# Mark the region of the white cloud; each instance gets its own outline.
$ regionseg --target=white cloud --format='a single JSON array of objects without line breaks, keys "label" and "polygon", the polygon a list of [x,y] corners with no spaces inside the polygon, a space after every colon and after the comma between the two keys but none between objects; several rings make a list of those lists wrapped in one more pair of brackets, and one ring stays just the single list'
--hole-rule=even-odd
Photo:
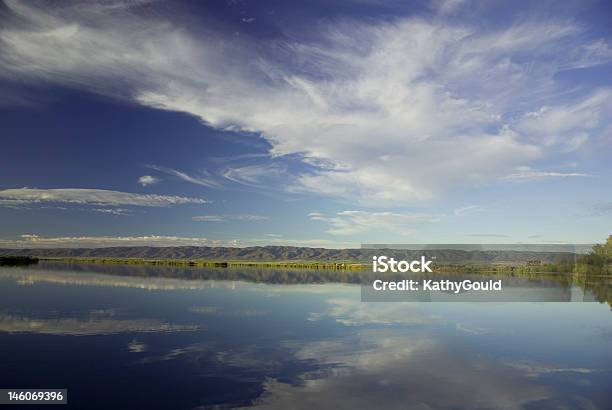
[{"label": "white cloud", "polygon": [[564,172],[546,171],[533,169],[529,167],[519,167],[516,171],[504,177],[501,179],[519,182],[527,182],[536,180],[540,180],[554,178],[586,177],[590,177],[591,175],[585,173],[571,172]]},{"label": "white cloud", "polygon": [[256,186],[273,185],[271,182],[287,176],[287,170],[279,165],[273,164],[259,164],[255,165],[248,165],[236,167],[227,167],[220,172],[223,178],[235,183],[248,186]]},{"label": "white cloud", "polygon": [[267,236],[247,238],[243,236],[240,240],[226,239],[222,240],[203,237],[189,237],[162,235],[125,236],[85,236],[45,237],[34,234],[24,234],[18,239],[0,239],[0,248],[91,248],[125,246],[155,246],[159,247],[182,246],[226,246],[230,247],[263,246],[275,245],[280,246],[312,247],[329,248],[357,248],[359,244],[351,242],[312,238],[301,239],[297,238],[271,237]]},{"label": "white cloud", "polygon": [[31,205],[33,201],[26,200],[8,199],[1,199],[0,197],[0,206],[12,208],[21,208],[25,206]]},{"label": "white cloud", "polygon": [[[434,199],[452,187],[486,183],[509,174],[518,166],[579,148],[609,122],[609,90],[589,90],[580,97],[570,91],[562,104],[555,101],[566,90],[555,82],[557,72],[612,61],[611,49],[604,40],[589,41],[578,25],[567,21],[527,20],[494,31],[445,23],[443,19],[406,19],[374,24],[339,21],[319,28],[320,38],[308,41],[258,41],[256,48],[247,36],[233,37],[199,28],[192,32],[160,18],[145,17],[125,10],[63,6],[41,9],[25,3],[10,1],[7,8],[18,17],[0,29],[0,72],[5,78],[47,81],[122,98],[128,97],[147,106],[190,113],[214,128],[259,133],[271,144],[271,154],[301,157],[314,170],[298,174],[289,189],[345,198],[367,205],[409,204]],[[234,182],[260,184],[263,168],[228,169],[223,175]],[[191,182],[214,186],[207,178],[184,177]],[[541,116],[515,115],[517,109]],[[452,11],[455,0],[440,6]]]},{"label": "white cloud", "polygon": [[320,248],[343,249],[359,248],[360,244],[355,242],[341,241],[315,238],[313,239],[308,238],[306,239],[293,238],[277,237],[271,237],[266,235],[262,238],[248,238],[242,243],[248,246],[286,246],[305,247]]},{"label": "white cloud", "polygon": [[468,205],[470,206],[461,207],[454,210],[454,215],[457,216],[463,216],[484,211],[484,208],[478,205]]},{"label": "white cloud", "polygon": [[160,179],[149,175],[144,175],[138,178],[138,183],[144,186],[152,185],[157,183],[161,180]]},{"label": "white cloud", "polygon": [[407,235],[414,233],[416,226],[426,223],[435,223],[440,222],[443,215],[438,215],[419,213],[368,212],[362,211],[346,210],[337,213],[336,216],[330,217],[317,212],[313,212],[308,215],[311,220],[324,222],[329,225],[328,233],[334,235],[356,235],[375,231],[390,232]]},{"label": "white cloud", "polygon": [[226,218],[220,215],[204,215],[202,216],[196,216],[192,217],[193,222],[194,221],[201,222],[222,222],[226,220]]},{"label": "white cloud", "polygon": [[130,210],[122,208],[94,208],[93,211],[105,214],[121,216],[129,215],[131,214]]},{"label": "white cloud", "polygon": [[612,111],[612,89],[606,89],[599,91],[583,100],[566,105],[553,107],[544,106],[535,111],[526,113],[516,125],[516,129],[523,133],[533,141],[548,147],[559,144],[564,151],[569,152],[577,149],[589,140],[590,134],[601,126]]},{"label": "white cloud", "polygon": [[50,189],[16,188],[18,189],[8,189],[0,191],[0,201],[8,201],[9,204],[28,204],[48,202],[55,203],[69,203],[73,204],[107,206],[118,206],[122,205],[152,207],[164,207],[185,204],[204,204],[209,202],[206,199],[177,196],[172,196],[152,194],[139,194],[108,190],[98,189],[82,189],[72,188]]},{"label": "white cloud", "polygon": [[261,215],[247,214],[236,214],[234,215],[204,215],[191,217],[193,221],[204,222],[221,222],[229,220],[250,221],[263,221],[271,219],[266,216]]},{"label": "white cloud", "polygon": [[436,2],[433,3],[437,5],[437,6],[441,14],[449,14],[458,9],[462,7],[466,2],[466,0],[440,0]]},{"label": "white cloud", "polygon": [[178,170],[166,167],[159,166],[155,165],[148,165],[148,168],[170,175],[174,176],[182,180],[198,185],[214,188],[219,188],[221,185],[210,175],[206,172],[199,176],[193,176]]},{"label": "white cloud", "polygon": [[12,240],[0,239],[0,247],[11,248],[65,248],[78,247],[91,248],[121,246],[155,246],[159,247],[172,246],[236,246],[239,242],[230,240],[215,240],[202,237],[188,237],[155,235],[133,236],[86,236],[64,237],[43,237],[36,234],[23,234],[20,240]]}]

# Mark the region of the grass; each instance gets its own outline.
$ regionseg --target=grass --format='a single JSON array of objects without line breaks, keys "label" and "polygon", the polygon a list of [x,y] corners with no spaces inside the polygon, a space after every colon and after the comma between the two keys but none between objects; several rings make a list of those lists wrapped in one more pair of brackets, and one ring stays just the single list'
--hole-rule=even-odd
[{"label": "grass", "polygon": [[[112,258],[78,257],[58,257],[56,258],[41,258],[41,260],[52,260],[70,263],[82,263],[116,265],[139,265],[185,267],[228,268],[251,268],[325,270],[348,271],[366,271],[371,270],[371,264],[357,261],[330,261],[326,262],[316,261],[261,261],[225,260],[175,259]],[[612,272],[612,266],[608,265],[601,267],[586,265],[578,263],[564,263],[560,264],[544,264],[532,266],[521,264],[434,264],[432,267],[435,273],[463,273],[493,275],[499,274],[506,275],[576,274],[596,274],[609,277]]]}]

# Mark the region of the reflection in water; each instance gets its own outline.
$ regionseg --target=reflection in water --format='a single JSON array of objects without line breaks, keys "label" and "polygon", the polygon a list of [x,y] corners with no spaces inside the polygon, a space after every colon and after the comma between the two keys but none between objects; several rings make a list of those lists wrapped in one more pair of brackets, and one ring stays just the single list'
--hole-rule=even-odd
[{"label": "reflection in water", "polygon": [[[37,265],[22,269],[6,269],[3,275],[15,277],[23,286],[38,281],[72,284],[127,287],[133,287],[153,290],[192,289],[202,289],[210,287],[232,287],[243,286],[243,282],[275,284],[352,283],[366,283],[366,291],[371,292],[370,284],[373,279],[370,272],[327,270],[329,271],[245,268],[206,268],[136,265],[80,264],[51,261],[42,261]],[[451,274],[435,274],[431,276],[420,274],[410,274],[411,278],[418,280],[426,278],[447,279],[454,281],[469,279],[476,281],[494,278],[502,279],[504,290],[499,294],[491,296],[488,292],[477,294],[455,295],[451,292],[447,295],[442,292],[421,299],[420,294],[400,292],[394,296],[390,293],[382,294],[383,300],[408,301],[430,300],[439,301],[461,300],[461,296],[467,296],[463,301],[477,301],[479,297],[510,301],[547,301],[592,300],[612,306],[612,278],[606,275],[510,273],[501,271],[494,274],[481,275]],[[365,300],[378,301],[380,297],[366,292]],[[406,278],[401,274],[389,276],[385,280]],[[572,294],[573,289],[581,289],[582,295]]]},{"label": "reflection in water", "polygon": [[[79,265],[70,265],[70,271],[63,265],[52,263],[46,264],[42,263],[30,268],[3,268],[0,272],[0,278],[9,278],[15,280],[17,284],[25,286],[32,285],[36,283],[44,283],[68,285],[129,288],[152,290],[202,290],[216,288],[236,289],[241,288],[258,289],[265,292],[275,292],[294,291],[295,288],[285,287],[266,287],[262,285],[253,285],[246,281],[211,279],[177,279],[163,276],[169,268],[163,267],[147,267],[146,271],[152,271],[157,275],[148,277],[134,276],[124,276],[129,272],[128,267],[122,266],[121,275],[117,276],[111,274],[108,266],[100,265],[87,265],[86,269]],[[341,285],[325,286],[304,287],[300,288],[300,292],[314,292],[331,293]],[[229,268],[215,271],[215,279],[220,272],[230,272]],[[170,268],[170,272],[174,273],[187,268]],[[78,266],[80,269],[75,271],[71,269]],[[141,268],[136,271],[142,273]],[[202,270],[203,277],[206,270]],[[103,275],[98,271],[104,271]]]},{"label": "reflection in water", "polygon": [[440,316],[429,314],[419,309],[417,304],[395,303],[364,303],[354,299],[348,298],[332,298],[325,301],[329,305],[329,309],[323,313],[314,313],[310,315],[309,319],[314,321],[326,317],[331,317],[337,322],[347,326],[358,326],[370,324],[387,325],[401,324],[406,325],[429,324],[444,320]]},{"label": "reflection in water", "polygon": [[135,339],[133,339],[128,345],[128,350],[133,353],[142,353],[147,351],[149,346],[145,344],[140,342]]},{"label": "reflection in water", "polygon": [[89,335],[105,335],[123,332],[166,332],[189,331],[197,330],[199,326],[177,325],[161,322],[157,320],[135,319],[127,320],[108,318],[90,318],[85,320],[74,318],[66,318],[48,319],[14,315],[0,313],[0,332],[19,333],[25,332],[42,334],[82,336]]},{"label": "reflection in water", "polygon": [[486,357],[458,354],[447,345],[425,335],[413,335],[387,329],[359,332],[347,339],[307,344],[296,353],[299,358],[315,360],[333,366],[331,370],[303,374],[299,383],[284,383],[272,380],[266,382],[266,392],[257,402],[257,407],[270,408],[350,408],[354,409],[389,408],[520,408],[528,402],[536,403],[551,399],[553,391],[544,384],[526,380],[522,371],[499,363]]},{"label": "reflection in water", "polygon": [[[121,275],[105,275],[88,267],[72,268],[44,264],[36,267],[0,269],[0,359],[4,370],[2,388],[38,386],[49,383],[70,389],[70,408],[158,408],[193,409],[214,406],[281,408],[601,408],[607,408],[612,377],[612,317],[607,306],[594,303],[361,303],[359,285],[327,283],[323,284],[275,285],[237,281],[193,280],[147,276],[139,267],[122,267]],[[98,391],[115,392],[101,397]],[[132,268],[138,276],[127,276]],[[156,276],[166,271],[154,270]]]},{"label": "reflection in water", "polygon": [[217,307],[213,306],[193,306],[188,309],[188,311],[205,315],[235,316],[249,317],[256,316],[264,316],[268,314],[267,312],[257,310],[249,309],[230,311],[220,311]]},{"label": "reflection in water", "polygon": [[133,277],[127,276],[110,276],[96,273],[94,270],[81,271],[59,270],[57,266],[52,265],[45,269],[4,268],[0,273],[1,277],[13,278],[21,285],[32,285],[39,282],[43,282],[70,285],[74,285],[93,286],[138,288],[150,290],[200,289],[203,289],[214,285],[201,281],[150,277],[152,278],[144,278],[137,276]]}]

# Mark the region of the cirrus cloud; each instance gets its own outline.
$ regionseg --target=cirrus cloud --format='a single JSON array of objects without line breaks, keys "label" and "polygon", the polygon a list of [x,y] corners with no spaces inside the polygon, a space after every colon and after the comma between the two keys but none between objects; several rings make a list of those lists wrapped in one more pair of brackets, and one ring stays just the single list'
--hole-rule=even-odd
[{"label": "cirrus cloud", "polygon": [[[432,200],[451,189],[495,181],[543,158],[553,159],[584,146],[610,124],[609,88],[587,87],[575,93],[556,81],[557,73],[612,62],[612,50],[605,40],[593,38],[582,25],[566,19],[524,19],[491,29],[439,19],[406,18],[380,22],[338,21],[317,27],[320,34],[307,40],[298,34],[267,41],[194,27],[182,27],[167,17],[152,17],[127,8],[84,7],[65,3],[53,8],[47,3],[28,4],[9,0],[7,5],[11,15],[0,30],[0,75],[6,79],[57,84],[135,101],[146,106],[192,114],[216,129],[259,134],[269,142],[272,156],[293,156],[311,168],[295,173],[285,189],[350,199],[364,205],[403,205]],[[202,179],[168,169],[163,171],[197,184],[216,186],[206,175]],[[253,183],[252,169],[225,172],[225,177]],[[440,14],[448,13],[448,7],[440,7]],[[453,2],[452,11],[462,3]]]},{"label": "cirrus cloud", "polygon": [[6,201],[7,204],[14,205],[22,205],[47,202],[54,203],[63,203],[87,205],[108,206],[124,206],[165,207],[184,204],[205,204],[209,202],[205,199],[179,196],[173,196],[153,194],[140,194],[100,189],[63,188],[55,189],[43,189],[23,188],[0,190],[0,201]]},{"label": "cirrus cloud", "polygon": [[444,215],[437,215],[420,213],[369,212],[365,211],[346,210],[337,213],[331,217],[318,212],[313,212],[308,215],[311,220],[325,222],[329,227],[327,233],[334,235],[355,235],[375,231],[392,232],[405,235],[414,233],[416,226],[423,224],[440,222]]},{"label": "cirrus cloud", "polygon": [[569,172],[547,171],[533,169],[530,167],[518,167],[514,172],[503,177],[502,179],[517,182],[524,182],[547,179],[554,178],[590,177],[590,174],[577,172]]},{"label": "cirrus cloud", "polygon": [[191,217],[193,221],[202,222],[221,222],[229,220],[248,221],[265,221],[271,219],[268,217],[263,215],[247,214],[238,214],[234,215],[203,215]]},{"label": "cirrus cloud", "polygon": [[0,247],[11,248],[91,248],[125,246],[155,246],[159,247],[180,246],[237,246],[237,241],[228,240],[228,241],[215,240],[203,237],[187,237],[163,235],[119,236],[87,236],[45,237],[35,234],[22,234],[18,240],[0,239]]},{"label": "cirrus cloud", "polygon": [[113,247],[136,247],[141,246],[164,247],[193,246],[217,246],[234,247],[257,246],[270,246],[268,245],[325,248],[357,248],[357,243],[314,238],[307,238],[303,239],[268,236],[236,239],[218,239],[203,237],[192,237],[165,235],[103,236],[68,236],[48,237],[31,233],[19,235],[19,239],[6,239],[0,238],[0,248],[15,249],[46,248],[90,248]]}]

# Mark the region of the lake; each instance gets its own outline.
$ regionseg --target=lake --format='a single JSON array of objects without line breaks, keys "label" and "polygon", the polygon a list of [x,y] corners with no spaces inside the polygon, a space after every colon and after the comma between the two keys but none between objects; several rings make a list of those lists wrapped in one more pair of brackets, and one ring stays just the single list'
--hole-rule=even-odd
[{"label": "lake", "polygon": [[[607,303],[593,302],[570,303],[520,302],[497,303],[459,302],[361,302],[361,286],[351,283],[288,283],[294,272],[285,272],[269,283],[221,280],[187,270],[133,266],[83,266],[45,262],[35,266],[0,268],[0,388],[68,388],[68,407],[84,409],[138,408],[191,409],[229,407],[296,408],[420,408],[503,408],[550,409],[565,408],[601,409],[612,408],[612,313]],[[232,277],[250,277],[234,271]]]}]

